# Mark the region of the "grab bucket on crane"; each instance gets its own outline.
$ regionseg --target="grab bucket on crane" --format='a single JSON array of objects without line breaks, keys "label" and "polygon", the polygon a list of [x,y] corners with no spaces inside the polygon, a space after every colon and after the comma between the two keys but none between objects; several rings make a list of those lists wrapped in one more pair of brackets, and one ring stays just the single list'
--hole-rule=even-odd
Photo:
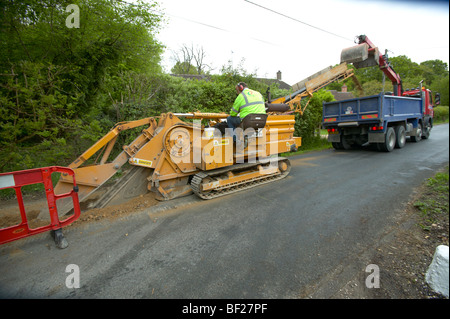
[{"label": "grab bucket on crane", "polygon": [[358,45],[341,50],[341,63],[352,63],[356,69],[369,67],[379,65],[379,53],[378,48],[369,48],[369,44],[363,43]]}]

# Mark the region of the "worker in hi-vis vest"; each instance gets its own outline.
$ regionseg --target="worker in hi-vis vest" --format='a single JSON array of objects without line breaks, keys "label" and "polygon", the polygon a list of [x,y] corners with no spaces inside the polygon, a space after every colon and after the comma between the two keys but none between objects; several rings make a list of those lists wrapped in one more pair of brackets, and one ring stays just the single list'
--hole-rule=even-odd
[{"label": "worker in hi-vis vest", "polygon": [[249,89],[246,83],[241,82],[236,85],[236,92],[239,94],[235,100],[230,112],[230,116],[228,116],[227,121],[228,128],[233,129],[233,139],[236,140],[234,130],[239,126],[241,122],[247,115],[252,114],[265,114],[265,102],[263,96],[258,92],[254,90]]}]

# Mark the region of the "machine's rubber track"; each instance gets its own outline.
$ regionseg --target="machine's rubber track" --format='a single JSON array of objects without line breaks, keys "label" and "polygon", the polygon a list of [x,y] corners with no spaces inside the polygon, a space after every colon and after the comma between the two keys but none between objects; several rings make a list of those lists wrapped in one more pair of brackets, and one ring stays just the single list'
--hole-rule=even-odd
[{"label": "machine's rubber track", "polygon": [[232,167],[227,167],[210,171],[203,171],[194,175],[191,181],[191,186],[194,193],[202,199],[210,199],[234,193],[268,183],[282,179],[288,175],[291,167],[289,160],[286,158],[279,157],[275,158],[271,158],[272,162],[276,160],[278,165],[282,162],[287,164],[286,169],[277,171],[276,173],[260,175],[260,176],[239,182],[227,184],[204,193],[202,190],[202,184],[205,178],[210,178],[219,177],[231,171],[240,171],[251,170],[260,165],[270,165],[270,160],[261,161],[254,163],[246,163],[233,165]]}]

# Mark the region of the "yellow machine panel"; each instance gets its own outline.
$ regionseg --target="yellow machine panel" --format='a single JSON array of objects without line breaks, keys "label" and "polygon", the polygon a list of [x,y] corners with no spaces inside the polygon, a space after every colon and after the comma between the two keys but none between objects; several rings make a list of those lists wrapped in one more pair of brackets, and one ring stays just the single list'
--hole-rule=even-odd
[{"label": "yellow machine panel", "polygon": [[208,138],[202,137],[194,141],[193,149],[194,153],[199,152],[201,155],[201,161],[195,163],[196,167],[201,170],[209,170],[229,166],[234,164],[233,157],[233,141],[232,137],[214,138]]}]

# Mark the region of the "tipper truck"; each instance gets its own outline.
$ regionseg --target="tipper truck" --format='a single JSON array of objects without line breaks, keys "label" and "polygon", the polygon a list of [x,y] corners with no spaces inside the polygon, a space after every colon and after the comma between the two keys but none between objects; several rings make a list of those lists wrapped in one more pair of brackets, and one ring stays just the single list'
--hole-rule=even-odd
[{"label": "tipper truck", "polygon": [[390,152],[395,148],[404,148],[408,135],[413,142],[417,142],[430,136],[430,132],[433,125],[433,107],[439,104],[439,93],[435,94],[434,101],[432,92],[424,87],[421,82],[419,88],[403,91],[401,78],[393,69],[388,60],[387,55],[380,55],[369,39],[365,36],[359,36],[357,46],[342,50],[341,63],[352,63],[357,68],[377,65],[392,82],[393,86],[393,92],[383,92],[377,95],[363,97],[333,102],[323,103],[323,112],[322,127],[328,130],[328,139],[335,149],[348,149],[374,143],[380,151]]}]

